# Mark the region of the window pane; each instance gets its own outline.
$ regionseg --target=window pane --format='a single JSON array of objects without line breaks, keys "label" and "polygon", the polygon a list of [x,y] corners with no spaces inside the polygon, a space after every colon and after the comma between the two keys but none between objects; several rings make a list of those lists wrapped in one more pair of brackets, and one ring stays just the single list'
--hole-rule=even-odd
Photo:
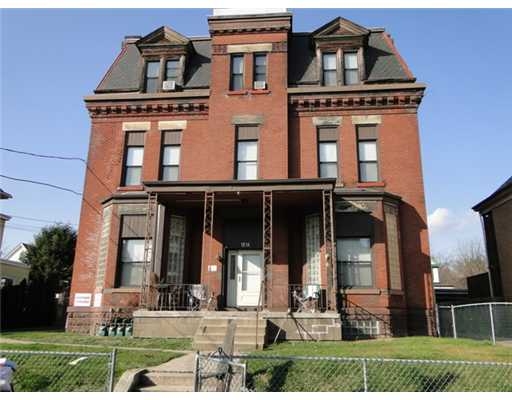
[{"label": "window pane", "polygon": [[257,141],[238,141],[237,156],[237,161],[257,161],[257,156],[258,148]]},{"label": "window pane", "polygon": [[163,158],[163,165],[179,165],[180,155],[180,146],[166,146],[164,147]]},{"label": "window pane", "polygon": [[262,66],[265,67],[266,65],[266,55],[262,54],[263,55],[256,55],[255,58],[255,66],[258,67]]},{"label": "window pane", "polygon": [[371,264],[353,264],[349,263],[347,264],[343,263],[342,266],[343,285],[346,286],[362,287],[367,286],[372,286],[372,271]]},{"label": "window pane", "polygon": [[121,279],[120,284],[122,287],[131,286],[137,286],[141,285],[142,281],[143,269],[143,263],[122,263],[121,266],[122,271],[121,272]]},{"label": "window pane", "polygon": [[255,74],[255,81],[266,81],[266,74]]},{"label": "window pane", "polygon": [[166,80],[174,80],[170,78],[176,78],[177,76],[178,69],[179,65],[177,60],[168,60],[166,66]]},{"label": "window pane", "polygon": [[160,62],[158,61],[154,61],[156,62],[148,62],[147,64],[146,77],[151,78],[158,78],[159,74]]},{"label": "window pane", "polygon": [[350,85],[359,83],[359,75],[358,70],[345,70],[345,77],[344,75],[345,83],[346,85]]},{"label": "window pane", "polygon": [[373,162],[369,162],[371,163],[360,163],[360,178],[362,182],[374,182],[378,181],[378,172],[377,163]]},{"label": "window pane", "polygon": [[127,186],[134,185],[139,185],[141,182],[141,172],[142,168],[140,167],[128,167],[126,168],[125,177],[125,183],[123,183]]},{"label": "window pane", "polygon": [[126,165],[129,166],[141,166],[143,163],[143,158],[144,148],[142,147],[127,147],[127,152]]},{"label": "window pane", "polygon": [[320,177],[325,178],[336,178],[337,176],[337,163],[321,163],[320,166]]},{"label": "window pane", "polygon": [[336,75],[336,71],[325,71],[324,73],[324,77],[323,84],[326,86],[336,86],[337,84]]},{"label": "window pane", "polygon": [[159,82],[158,78],[148,78],[146,81],[146,92],[150,93],[154,93],[158,91],[158,82]]},{"label": "window pane", "polygon": [[357,57],[357,53],[344,53],[344,67],[347,69],[356,69],[358,68]]},{"label": "window pane", "polygon": [[336,54],[332,53],[327,53],[329,54],[323,54],[323,69],[326,70],[336,70]]},{"label": "window pane", "polygon": [[163,168],[162,179],[164,181],[174,181],[178,180],[179,176],[179,167],[177,166],[172,166],[170,167],[168,166]]},{"label": "window pane", "polygon": [[239,90],[243,88],[243,76],[241,75],[236,75],[232,77],[232,82],[231,89],[234,90]]},{"label": "window pane", "polygon": [[243,56],[233,56],[232,59],[232,74],[243,74]]},{"label": "window pane", "polygon": [[359,155],[360,161],[377,161],[377,149],[376,142],[374,141],[360,141],[358,145],[359,147]]},{"label": "window pane", "polygon": [[337,253],[338,261],[347,262],[371,262],[371,244],[369,238],[351,238],[349,239],[338,239],[337,244]]},{"label": "window pane", "polygon": [[237,175],[237,179],[242,180],[252,180],[257,179],[257,162],[239,162],[238,164]]},{"label": "window pane", "polygon": [[319,147],[319,158],[320,162],[336,162],[337,160],[337,147],[336,142],[320,142]]},{"label": "window pane", "polygon": [[144,239],[123,239],[122,243],[121,262],[144,262]]}]

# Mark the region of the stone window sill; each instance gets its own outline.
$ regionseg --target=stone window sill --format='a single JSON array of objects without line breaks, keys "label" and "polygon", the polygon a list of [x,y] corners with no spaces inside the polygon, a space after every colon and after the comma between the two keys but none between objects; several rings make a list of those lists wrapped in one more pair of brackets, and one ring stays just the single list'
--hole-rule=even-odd
[{"label": "stone window sill", "polygon": [[350,289],[341,290],[339,291],[343,294],[355,294],[374,295],[380,295],[382,291],[380,290],[382,289],[370,288],[352,288]]},{"label": "stone window sill", "polygon": [[140,287],[121,287],[119,288],[105,288],[103,291],[103,293],[109,294],[116,293],[138,293],[141,291]]},{"label": "stone window sill", "polygon": [[144,186],[142,185],[134,185],[132,186],[121,186],[117,187],[117,190],[120,191],[142,191],[144,190]]}]

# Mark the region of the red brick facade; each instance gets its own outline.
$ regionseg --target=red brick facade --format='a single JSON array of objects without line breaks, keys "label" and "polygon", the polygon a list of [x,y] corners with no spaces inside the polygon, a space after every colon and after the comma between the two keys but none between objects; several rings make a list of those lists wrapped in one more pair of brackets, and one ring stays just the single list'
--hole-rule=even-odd
[{"label": "red brick facade", "polygon": [[[143,87],[134,91],[98,90],[86,99],[92,125],[76,256],[71,289],[68,329],[79,330],[79,319],[90,313],[94,315],[112,308],[128,310],[139,307],[140,287],[119,288],[120,236],[122,215],[147,206],[147,193],[157,190],[160,205],[187,218],[184,283],[203,283],[217,296],[219,308],[225,305],[226,254],[224,221],[245,208],[260,219],[264,192],[272,192],[272,259],[269,265],[266,309],[286,311],[289,307],[289,284],[304,282],[306,268],[304,218],[313,212],[324,216],[321,194],[328,191],[332,197],[333,228],[335,233],[340,204],[362,206],[373,222],[372,257],[373,286],[368,288],[340,288],[337,282],[331,282],[336,295],[331,306],[347,317],[373,314],[384,321],[389,334],[433,333],[432,297],[428,240],[417,112],[425,86],[416,83],[399,55],[395,55],[406,77],[403,81],[370,83],[364,79],[357,85],[342,85],[327,88],[318,83],[305,85],[289,82],[291,17],[285,14],[279,16],[247,18],[210,18],[211,52],[209,87],[154,94],[144,93]],[[237,119],[258,126],[258,175],[253,189],[234,179]],[[187,121],[182,130],[179,183],[160,182],[162,134],[159,124],[163,121]],[[357,125],[375,125],[377,131],[379,181],[360,183],[358,171]],[[136,123],[134,131],[145,131],[144,152],[141,185],[122,187],[126,132],[130,130],[128,123]],[[333,126],[332,117],[336,118],[338,153],[338,180],[318,179],[318,125]],[[385,210],[386,204],[397,209],[400,288],[391,288],[388,234]],[[244,55],[244,89],[230,92],[231,45],[251,45],[234,49]],[[263,47],[267,56],[267,90],[253,90],[253,51]],[[204,192],[215,192],[213,236],[204,231]],[[332,274],[321,228],[321,281],[327,284]],[[93,294],[90,306],[74,307],[76,293]],[[370,34],[381,35],[392,51],[397,51],[386,33],[378,31]],[[93,304],[94,293],[102,293],[101,303]],[[155,257],[163,243],[154,240]],[[156,260],[154,268],[157,274],[162,270]],[[217,271],[209,271],[209,265],[218,265]],[[113,65],[104,80],[111,79]]]}]

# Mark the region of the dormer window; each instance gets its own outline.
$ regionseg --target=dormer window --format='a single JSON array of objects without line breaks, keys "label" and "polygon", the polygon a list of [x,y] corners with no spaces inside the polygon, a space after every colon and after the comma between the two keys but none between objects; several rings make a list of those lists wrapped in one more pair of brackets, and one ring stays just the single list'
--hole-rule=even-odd
[{"label": "dormer window", "polygon": [[159,87],[159,81],[160,61],[148,61],[146,65],[145,86],[145,91],[148,93],[154,93],[158,91]]},{"label": "dormer window", "polygon": [[337,70],[336,53],[324,53],[322,59],[323,79],[322,81],[324,86],[337,86]]},{"label": "dormer window", "polygon": [[165,80],[170,81],[176,81],[178,80],[179,72],[179,61],[177,60],[168,60],[166,63],[166,69]]},{"label": "dormer window", "polygon": [[359,76],[358,57],[357,52],[344,52],[344,84],[348,85],[359,84]]}]

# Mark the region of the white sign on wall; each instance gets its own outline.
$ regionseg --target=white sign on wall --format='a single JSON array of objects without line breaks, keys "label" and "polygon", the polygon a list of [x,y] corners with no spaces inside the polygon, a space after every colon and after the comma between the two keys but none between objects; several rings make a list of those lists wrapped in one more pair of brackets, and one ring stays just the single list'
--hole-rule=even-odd
[{"label": "white sign on wall", "polygon": [[217,265],[208,265],[208,271],[211,272],[216,272],[217,270]]},{"label": "white sign on wall", "polygon": [[76,307],[90,307],[91,303],[92,295],[91,293],[75,293],[74,301],[73,305]]}]

